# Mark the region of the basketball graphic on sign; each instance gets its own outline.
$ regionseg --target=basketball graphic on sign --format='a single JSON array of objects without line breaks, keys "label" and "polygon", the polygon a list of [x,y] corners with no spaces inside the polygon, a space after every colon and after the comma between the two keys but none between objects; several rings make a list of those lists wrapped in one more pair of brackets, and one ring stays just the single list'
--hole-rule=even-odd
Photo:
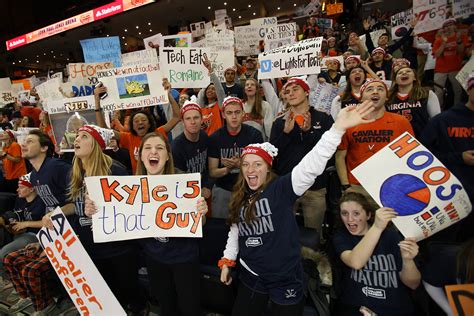
[{"label": "basketball graphic on sign", "polygon": [[397,212],[399,216],[407,216],[416,214],[421,212],[428,206],[431,196],[430,190],[422,180],[410,174],[396,174],[386,179],[383,183],[380,190],[380,200],[383,206],[392,208]]}]

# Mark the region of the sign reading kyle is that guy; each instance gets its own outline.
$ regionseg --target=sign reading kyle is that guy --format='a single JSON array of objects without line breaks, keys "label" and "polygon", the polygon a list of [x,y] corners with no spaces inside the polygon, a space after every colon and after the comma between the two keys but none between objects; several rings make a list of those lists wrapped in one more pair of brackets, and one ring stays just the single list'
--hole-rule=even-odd
[{"label": "sign reading kyle is that guy", "polygon": [[259,79],[266,79],[319,73],[321,68],[321,60],[320,56],[322,40],[322,37],[303,40],[298,42],[293,45],[274,49],[270,51],[259,54],[260,66],[258,76]]},{"label": "sign reading kyle is that guy", "polygon": [[107,96],[101,102],[101,107],[106,111],[120,110],[150,106],[168,103],[167,94],[162,85],[163,78],[157,64],[140,64],[134,66],[115,68],[97,72],[97,77],[107,88]]},{"label": "sign reading kyle is that guy", "polygon": [[96,203],[98,211],[92,218],[94,243],[154,237],[202,237],[202,225],[201,214],[196,211],[197,202],[201,194],[200,173],[152,176],[108,176],[86,177],[85,181],[90,198]]},{"label": "sign reading kyle is that guy", "polygon": [[113,294],[82,245],[74,231],[59,207],[52,214],[50,218],[53,224],[53,229],[43,228],[38,232],[37,237],[39,242],[72,301],[81,315],[127,315]]},{"label": "sign reading kyle is that guy", "polygon": [[160,64],[164,77],[167,77],[173,88],[205,88],[210,82],[207,68],[203,64],[204,56],[210,56],[210,49],[204,48],[197,48],[160,47]]},{"label": "sign reading kyle is that guy", "polygon": [[418,240],[426,238],[456,223],[465,217],[471,212],[472,208],[468,195],[457,178],[430,152],[410,134],[406,132],[354,169],[352,173],[379,205],[392,208],[399,214],[393,221],[400,232],[406,237],[414,237]]}]

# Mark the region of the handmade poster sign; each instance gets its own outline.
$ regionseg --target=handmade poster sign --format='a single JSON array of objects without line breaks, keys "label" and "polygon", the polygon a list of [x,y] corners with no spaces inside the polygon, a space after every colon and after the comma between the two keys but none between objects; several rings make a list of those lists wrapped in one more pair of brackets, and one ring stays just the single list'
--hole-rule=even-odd
[{"label": "handmade poster sign", "polygon": [[30,90],[22,90],[17,92],[17,97],[20,102],[27,101],[29,100],[30,96]]},{"label": "handmade poster sign", "polygon": [[251,26],[255,26],[259,27],[259,29],[258,33],[260,37],[260,41],[265,39],[265,35],[268,27],[276,26],[277,24],[277,18],[275,17],[266,17],[264,18],[260,18],[251,20],[250,23]]},{"label": "handmade poster sign", "polygon": [[191,33],[193,38],[197,38],[205,35],[205,22],[203,21],[201,22],[199,22],[190,24]]},{"label": "handmade poster sign", "polygon": [[89,124],[97,125],[95,110],[95,102],[93,96],[83,96],[85,97],[69,98],[53,101],[49,101],[47,109],[52,127],[54,137],[62,152],[74,152],[74,141],[80,127]]},{"label": "handmade poster sign", "polygon": [[458,73],[455,78],[467,92],[467,84],[469,77],[470,76],[474,74],[474,58],[472,55],[470,59],[463,67]]},{"label": "handmade poster sign", "polygon": [[235,35],[235,39],[236,55],[239,56],[243,56],[258,55],[260,52],[259,45],[258,45],[261,38],[259,34],[259,26],[248,25],[246,26],[240,26],[234,28]]},{"label": "handmade poster sign", "polygon": [[[399,215],[392,221],[405,237],[413,237],[420,241],[456,223],[468,215],[472,209],[469,197],[459,181],[440,161],[409,133],[406,132],[354,169],[352,173],[372,197],[380,206],[393,208]],[[380,134],[367,136],[384,138],[382,131]]]},{"label": "handmade poster sign", "polygon": [[321,64],[321,60],[320,56],[321,50],[322,37],[317,37],[300,41],[290,46],[279,48],[259,54],[260,66],[258,76],[259,79],[264,79],[311,74],[315,74],[320,72]]},{"label": "handmade poster sign", "polygon": [[233,53],[234,49],[234,31],[226,29],[221,29],[215,28],[217,29],[212,29],[207,31],[205,37],[206,47],[213,49],[215,51],[231,50]]},{"label": "handmade poster sign", "polygon": [[112,37],[95,38],[91,39],[81,40],[80,43],[82,47],[84,58],[85,63],[112,62],[115,67],[121,67],[121,50],[120,41],[118,36],[110,36]]},{"label": "handmade poster sign", "polygon": [[451,309],[454,316],[461,316],[474,315],[474,284],[458,284],[456,285],[449,285],[445,286],[446,292]]},{"label": "handmade poster sign", "polygon": [[210,50],[207,48],[177,48],[168,47],[164,48],[160,48],[160,62],[164,77],[167,77],[173,88],[205,88],[210,82],[207,68],[203,64],[204,56],[210,56]]},{"label": "handmade poster sign", "polygon": [[143,238],[158,237],[202,237],[202,223],[201,214],[196,211],[197,202],[201,195],[200,173],[187,174],[166,175],[154,176],[102,176],[85,178],[88,194],[97,206],[98,212],[92,217],[94,242],[105,242]]},{"label": "handmade poster sign", "polygon": [[192,45],[192,34],[190,33],[183,33],[185,34],[180,34],[164,36],[161,36],[160,41],[160,48],[167,47],[191,47]]},{"label": "handmade poster sign", "polygon": [[288,23],[284,24],[280,24],[273,26],[269,27],[265,35],[265,51],[269,51],[276,48],[287,46],[296,42],[297,28],[296,23]]},{"label": "handmade poster sign", "polygon": [[319,83],[314,90],[310,91],[309,100],[310,100],[310,104],[316,107],[316,109],[324,112],[331,115],[331,108],[332,100],[337,96],[339,91],[338,87],[328,83]]},{"label": "handmade poster sign", "polygon": [[99,272],[86,251],[66,218],[58,206],[53,212],[50,218],[53,224],[53,229],[43,228],[38,232],[36,236],[39,242],[50,262],[52,267],[58,276],[80,315],[112,315],[123,316],[127,315]]},{"label": "handmade poster sign", "polygon": [[162,85],[163,78],[157,64],[140,64],[135,66],[115,68],[97,72],[98,80],[102,82],[107,88],[107,96],[101,100],[101,107],[106,111],[120,110],[150,106],[168,103],[167,94]]},{"label": "handmade poster sign", "polygon": [[62,86],[63,93],[67,95],[67,96],[76,97],[91,95],[93,95],[94,90],[94,86],[98,83],[97,75],[97,71],[114,68],[113,62],[101,62],[99,63],[72,63],[68,64],[68,74],[69,72],[68,82],[64,83]]},{"label": "handmade poster sign", "polygon": [[159,33],[144,39],[144,45],[145,49],[155,49],[159,48],[161,41],[162,34],[160,33]]},{"label": "handmade poster sign", "polygon": [[403,37],[408,31],[410,29],[409,22],[412,20],[413,16],[413,9],[408,9],[410,10],[403,11],[391,16],[391,35],[393,40],[399,39]]},{"label": "handmade poster sign", "polygon": [[64,98],[65,96],[61,93],[62,89],[61,85],[62,81],[60,78],[53,78],[35,87],[35,89],[38,94],[40,98],[43,102],[43,107],[45,103],[46,102],[60,100]]},{"label": "handmade poster sign", "polygon": [[12,85],[10,78],[0,78],[0,105],[4,105],[13,102],[15,102],[16,98],[13,92]]},{"label": "handmade poster sign", "polygon": [[453,12],[454,18],[467,18],[472,14],[474,14],[474,3],[470,0],[455,0],[452,3]]},{"label": "handmade poster sign", "polygon": [[158,65],[159,61],[159,59],[157,55],[157,50],[153,49],[144,49],[146,50],[141,50],[123,54],[121,55],[122,61],[122,67],[129,66],[135,66],[141,64],[151,64]]},{"label": "handmade poster sign", "polygon": [[414,30],[415,34],[419,34],[434,30],[440,29],[442,25],[446,18],[446,14],[448,9],[448,5],[446,0],[413,0],[413,14],[418,20]]},{"label": "handmade poster sign", "polygon": [[[388,31],[384,29],[381,29],[377,30],[370,32],[371,39],[374,45],[377,46],[377,43],[379,38],[382,34],[387,32]],[[359,38],[365,47],[366,39],[366,35],[364,34],[360,36],[359,37]]]}]

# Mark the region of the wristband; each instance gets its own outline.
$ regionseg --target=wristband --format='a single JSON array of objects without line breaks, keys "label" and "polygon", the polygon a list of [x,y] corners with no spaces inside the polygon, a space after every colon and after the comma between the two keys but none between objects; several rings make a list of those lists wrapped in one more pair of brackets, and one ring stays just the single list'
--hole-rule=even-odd
[{"label": "wristband", "polygon": [[223,265],[227,265],[229,267],[234,267],[236,266],[236,262],[233,260],[232,260],[225,258],[221,258],[218,262],[218,266],[221,270],[223,267]]}]

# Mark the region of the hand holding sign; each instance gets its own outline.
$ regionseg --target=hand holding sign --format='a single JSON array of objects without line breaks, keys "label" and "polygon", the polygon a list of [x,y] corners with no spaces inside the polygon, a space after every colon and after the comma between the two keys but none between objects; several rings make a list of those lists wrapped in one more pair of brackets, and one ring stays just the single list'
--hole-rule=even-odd
[{"label": "hand holding sign", "polygon": [[385,207],[384,207],[377,210],[375,216],[374,226],[379,229],[383,230],[387,227],[388,223],[398,215],[393,209]]},{"label": "hand holding sign", "polygon": [[405,240],[400,242],[399,245],[401,253],[402,259],[409,260],[413,260],[417,255],[419,251],[419,248],[416,242],[415,238],[406,238]]}]

